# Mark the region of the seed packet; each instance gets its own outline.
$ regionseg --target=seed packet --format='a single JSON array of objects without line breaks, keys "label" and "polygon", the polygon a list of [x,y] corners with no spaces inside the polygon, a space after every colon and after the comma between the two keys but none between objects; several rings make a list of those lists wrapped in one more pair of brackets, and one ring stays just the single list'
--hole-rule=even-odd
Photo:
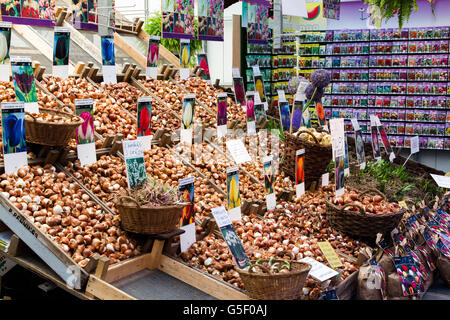
[{"label": "seed packet", "polygon": [[398,133],[397,124],[398,123],[390,123],[389,125],[388,134],[393,135],[391,134],[396,134]]},{"label": "seed packet", "polygon": [[450,138],[446,138],[445,140],[444,147],[445,150],[450,150]]},{"label": "seed packet", "polygon": [[436,131],[437,129],[436,135],[439,136],[444,136],[445,134],[445,126],[444,124],[440,124],[436,126]]},{"label": "seed packet", "polygon": [[407,107],[406,106],[406,97],[404,96],[399,96],[401,97],[397,97],[398,105],[398,107],[403,108]]},{"label": "seed packet", "polygon": [[374,107],[376,104],[376,97],[374,96],[368,96],[367,98],[368,104],[366,104],[370,107]]},{"label": "seed packet", "polygon": [[422,134],[427,135],[434,134],[431,132],[435,132],[437,131],[433,127],[429,125],[423,124],[422,127]]},{"label": "seed packet", "polygon": [[412,123],[408,123],[405,125],[406,129],[406,134],[409,135],[413,135],[414,133],[414,125]]},{"label": "seed packet", "polygon": [[400,97],[396,96],[392,96],[390,99],[390,107],[398,107],[398,101]]},{"label": "seed packet", "polygon": [[421,294],[425,291],[423,281],[423,274],[419,271],[418,267],[414,261],[413,257],[410,255],[400,257],[394,257],[394,261],[397,272],[401,279],[403,295],[406,296]]},{"label": "seed packet", "polygon": [[[426,147],[430,149],[436,149],[437,147],[437,139],[435,138],[426,138],[427,142],[426,143]],[[423,144],[426,142],[422,143],[421,141],[421,144]]]},{"label": "seed packet", "polygon": [[409,121],[413,121],[414,119],[414,110],[408,110],[410,109],[406,110],[406,120]]},{"label": "seed packet", "polygon": [[396,137],[397,143],[397,147],[404,147],[405,145],[405,140],[404,136],[398,136]]},{"label": "seed packet", "polygon": [[446,120],[446,112],[444,111],[437,111],[437,121],[440,122],[445,122]]},{"label": "seed packet", "polygon": [[420,124],[413,124],[413,131],[414,135],[418,135],[422,134],[422,125]]},{"label": "seed packet", "polygon": [[405,124],[402,122],[398,122],[397,125],[397,130],[398,134],[405,134]]},{"label": "seed packet", "polygon": [[384,64],[383,65],[387,67],[393,66],[392,65],[392,56],[386,56],[384,60]]},{"label": "seed packet", "polygon": [[414,29],[410,29],[409,32],[409,39],[417,39],[418,37],[417,33],[418,31],[415,27]]},{"label": "seed packet", "polygon": [[399,121],[402,120],[404,121],[405,119],[405,110],[403,109],[397,109],[398,115],[398,119]]}]

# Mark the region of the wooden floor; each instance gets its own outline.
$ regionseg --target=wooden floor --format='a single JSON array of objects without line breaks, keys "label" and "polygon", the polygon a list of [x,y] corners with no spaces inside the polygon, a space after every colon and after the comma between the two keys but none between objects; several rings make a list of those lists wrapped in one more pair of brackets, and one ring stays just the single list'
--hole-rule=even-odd
[{"label": "wooden floor", "polygon": [[118,281],[111,283],[116,287],[138,299],[147,300],[215,300],[215,298],[169,275],[159,270],[152,270],[146,269]]}]

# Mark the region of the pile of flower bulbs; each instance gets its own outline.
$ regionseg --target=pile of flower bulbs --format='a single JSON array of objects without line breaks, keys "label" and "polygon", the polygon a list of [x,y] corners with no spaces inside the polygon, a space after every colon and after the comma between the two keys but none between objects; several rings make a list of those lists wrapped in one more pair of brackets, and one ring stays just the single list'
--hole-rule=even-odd
[{"label": "pile of flower bulbs", "polygon": [[26,166],[18,170],[17,175],[1,175],[0,190],[4,196],[32,222],[55,242],[82,267],[86,266],[91,256],[96,253],[109,258],[111,264],[141,254],[136,241],[126,235],[120,228],[120,216],[106,212],[85,193],[82,188],[63,172],[57,172],[55,167],[51,165],[43,166]]}]

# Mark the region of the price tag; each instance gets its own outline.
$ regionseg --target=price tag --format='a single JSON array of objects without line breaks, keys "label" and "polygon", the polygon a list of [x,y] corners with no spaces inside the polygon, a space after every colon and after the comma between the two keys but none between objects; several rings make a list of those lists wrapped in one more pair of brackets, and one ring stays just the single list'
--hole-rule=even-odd
[{"label": "price tag", "polygon": [[408,209],[408,207],[405,201],[399,201],[399,203],[398,201],[399,205],[406,209]]},{"label": "price tag", "polygon": [[419,152],[419,136],[415,136],[411,138],[411,154],[415,154],[415,153]]},{"label": "price tag", "polygon": [[310,257],[306,257],[298,261],[311,264],[312,268],[310,270],[309,275],[315,279],[321,282],[325,281],[338,275],[339,273],[334,270]]},{"label": "price tag", "polygon": [[322,187],[328,186],[329,184],[329,174],[328,172],[322,175]]},{"label": "price tag", "polygon": [[240,77],[240,73],[239,68],[232,68],[232,74],[233,78],[238,78]]},{"label": "price tag", "polygon": [[340,118],[336,119],[331,119],[330,122],[330,129],[332,138],[332,142],[333,156],[335,160],[338,157],[345,157],[345,143],[344,139],[345,135],[344,124],[344,120],[343,118]]},{"label": "price tag", "polygon": [[254,100],[255,104],[261,104],[261,101],[260,96],[257,90],[256,92],[255,90],[254,95]]},{"label": "price tag", "polygon": [[450,188],[450,177],[444,176],[442,175],[430,174],[435,181],[439,187],[448,188]]},{"label": "price tag", "polygon": [[356,131],[360,130],[360,126],[359,123],[356,118],[352,118],[351,120],[353,128],[354,128],[354,131]]},{"label": "price tag", "polygon": [[279,102],[283,102],[286,101],[285,91],[283,90],[277,90],[278,95],[279,99]]},{"label": "price tag", "polygon": [[15,262],[7,258],[4,254],[0,253],[0,277],[3,276],[13,268],[16,264]]},{"label": "price tag", "polygon": [[323,242],[319,242],[317,243],[331,267],[335,269],[341,267],[342,267],[342,263],[340,259],[329,242],[330,241],[325,241]]},{"label": "price tag", "polygon": [[251,162],[251,158],[248,152],[243,143],[240,139],[235,139],[237,140],[228,140],[226,141],[226,145],[228,150],[231,154],[236,164],[239,164],[247,162]]},{"label": "price tag", "polygon": [[256,65],[252,67],[253,71],[253,75],[256,76],[262,75],[261,74],[260,70],[259,65]]}]

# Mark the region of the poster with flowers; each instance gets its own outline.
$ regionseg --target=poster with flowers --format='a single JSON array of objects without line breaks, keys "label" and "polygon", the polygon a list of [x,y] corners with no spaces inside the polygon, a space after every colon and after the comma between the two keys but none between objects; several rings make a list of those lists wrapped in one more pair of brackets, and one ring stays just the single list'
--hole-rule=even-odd
[{"label": "poster with flowers", "polygon": [[253,4],[249,3],[247,10],[247,22],[248,20],[247,29],[247,42],[251,44],[266,44],[269,37],[269,7],[264,5],[257,4]]},{"label": "poster with flowers", "polygon": [[165,38],[190,39],[195,39],[194,8],[194,0],[162,0],[162,37]]},{"label": "poster with flowers", "polygon": [[224,29],[224,0],[199,0],[198,17],[198,40],[223,41]]},{"label": "poster with flowers", "polygon": [[15,24],[33,25],[35,26],[54,27],[55,25],[54,21],[55,19],[55,0],[0,0],[1,13],[3,21],[11,22]]},{"label": "poster with flowers", "polygon": [[[84,29],[88,30],[97,31],[98,29],[98,17],[96,13],[98,5],[98,0],[72,0],[73,20],[73,26],[78,29]],[[111,5],[114,6],[114,3]]]}]

